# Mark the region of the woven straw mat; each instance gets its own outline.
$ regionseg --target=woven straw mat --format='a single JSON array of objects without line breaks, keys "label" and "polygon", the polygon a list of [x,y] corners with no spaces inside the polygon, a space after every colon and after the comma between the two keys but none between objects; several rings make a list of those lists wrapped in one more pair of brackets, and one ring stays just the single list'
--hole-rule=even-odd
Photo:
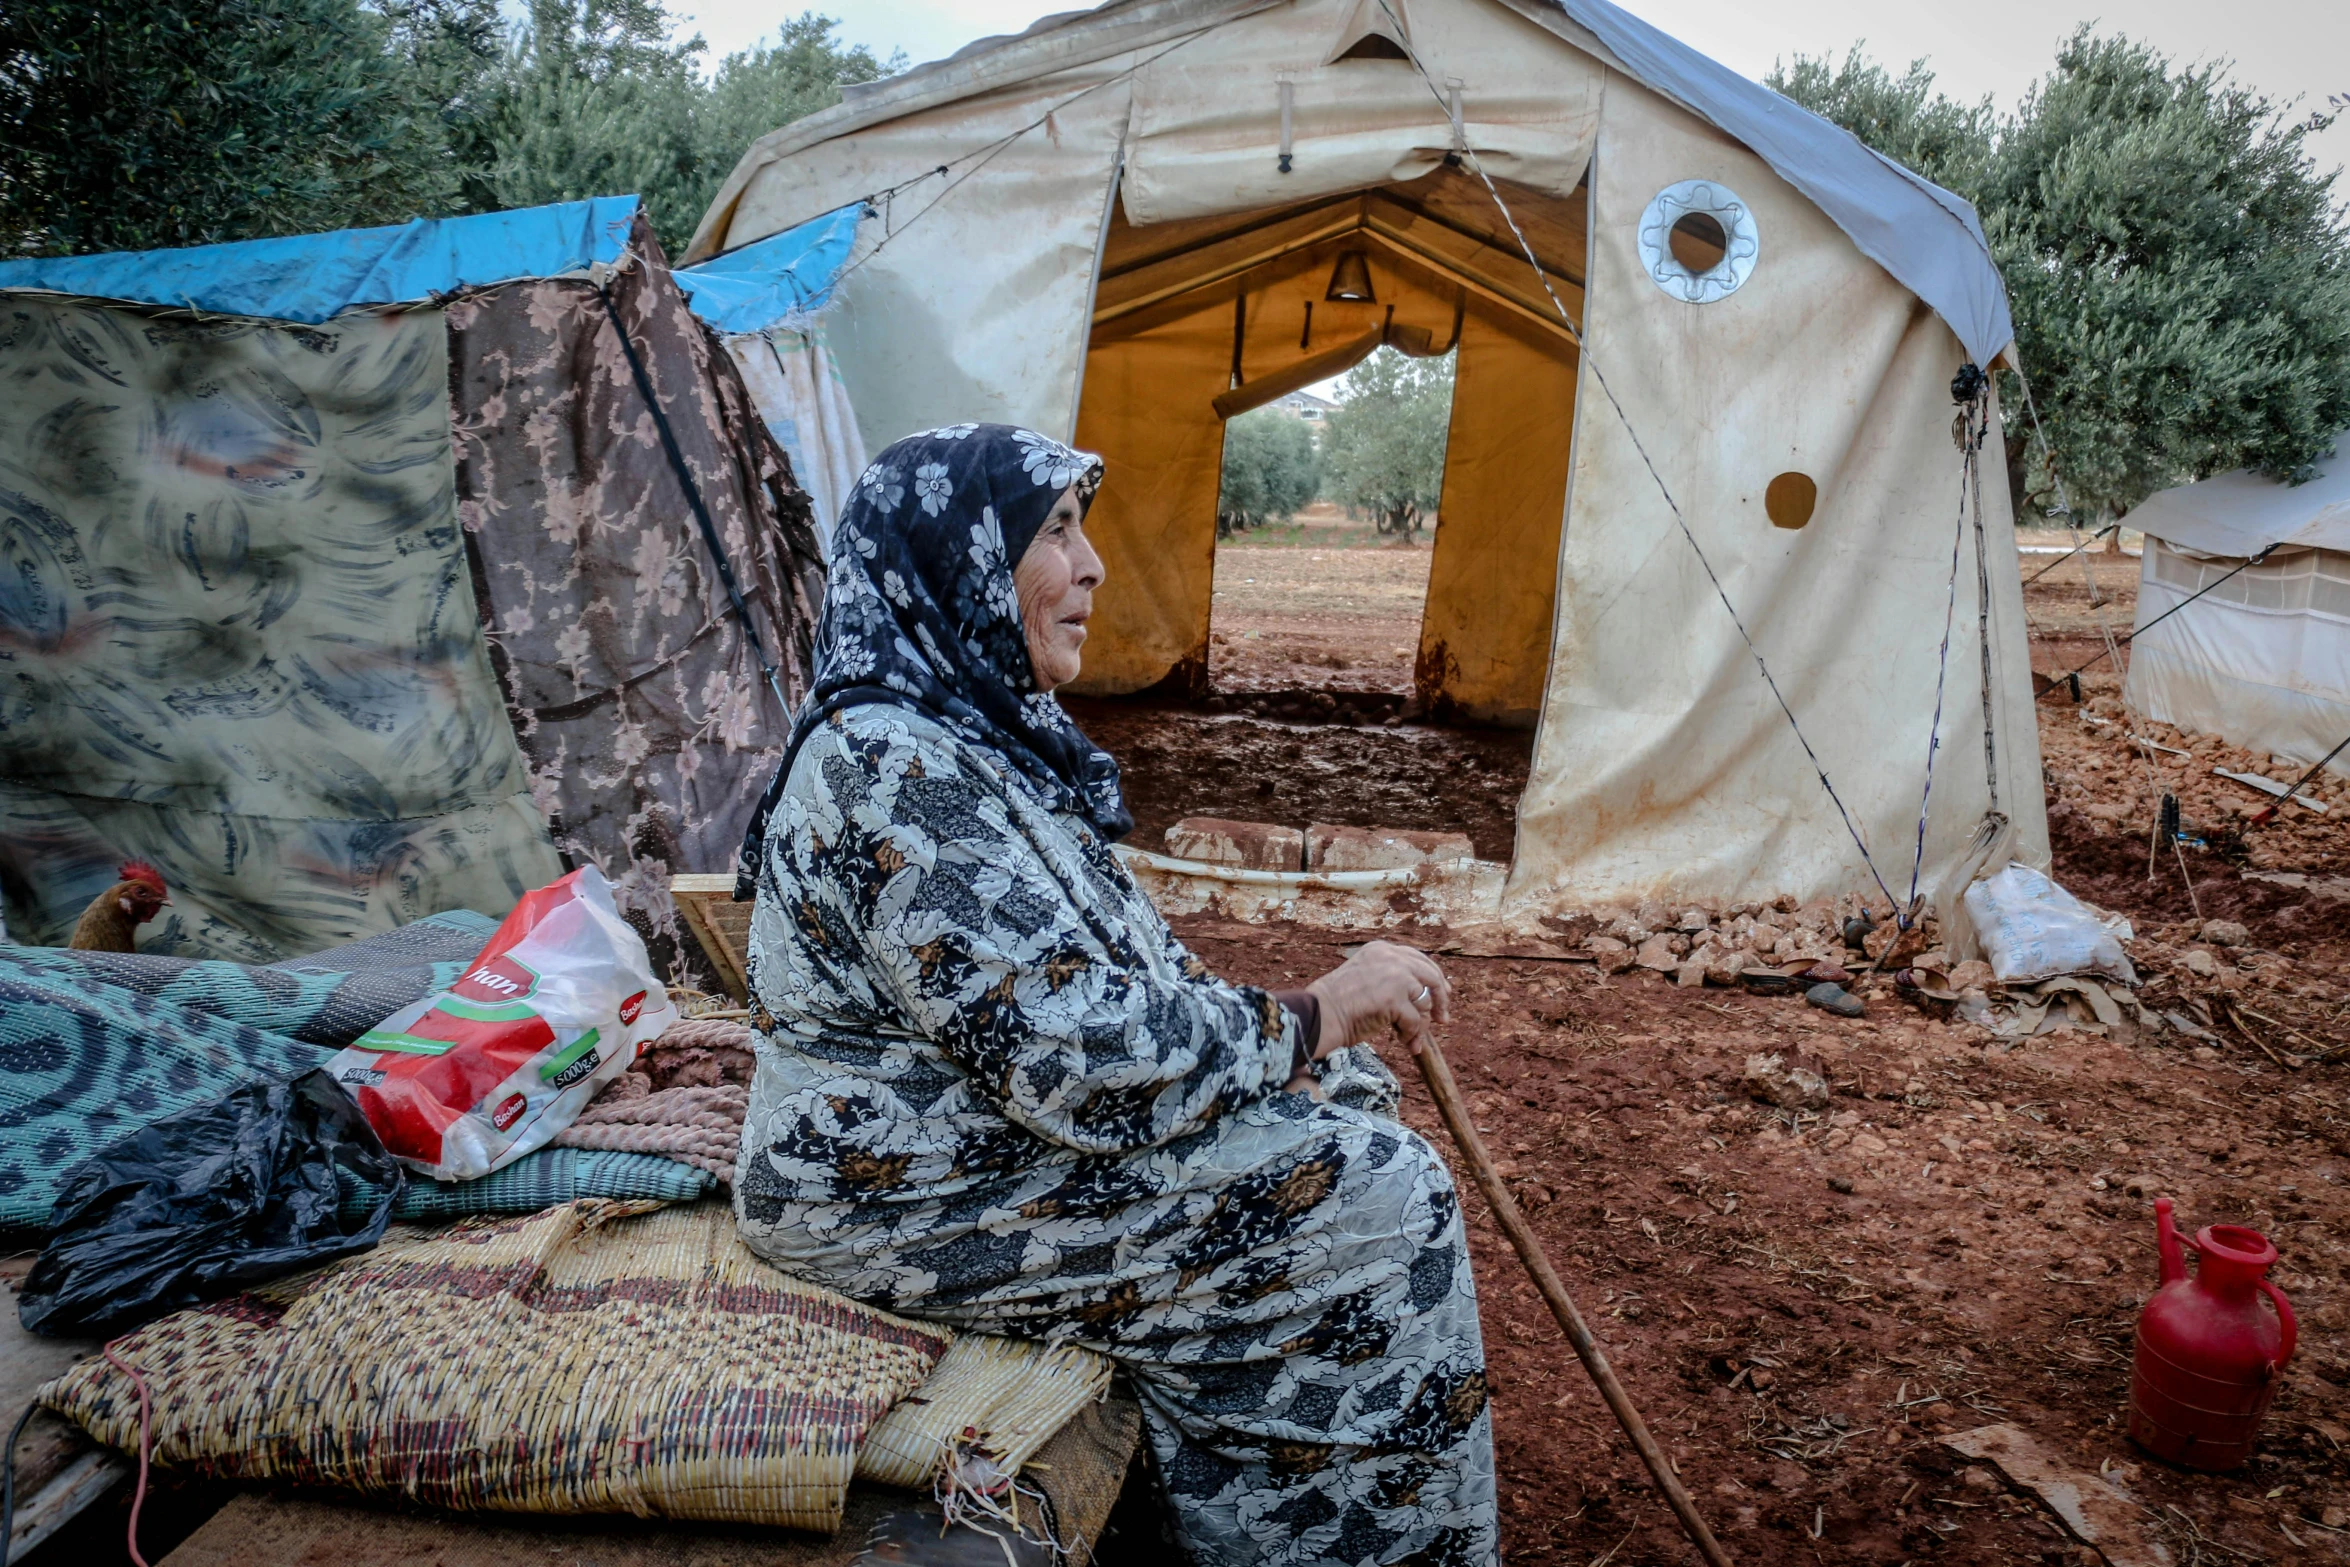
[{"label": "woven straw mat", "polygon": [[[872,1309],[775,1271],[739,1243],[730,1209],[716,1202],[677,1207],[591,1198],[517,1218],[476,1218],[439,1230],[396,1230],[376,1252],[159,1321],[117,1342],[115,1354],[144,1377],[153,1402],[153,1454],[159,1464],[227,1477],[331,1485],[448,1508],[574,1514],[601,1512],[772,1524],[829,1532],[838,1526],[851,1476],[926,1489],[946,1446],[966,1428],[1013,1470],[1109,1384],[1111,1362],[1089,1351],[953,1333]],[[137,1450],[138,1395],[128,1378],[95,1357],[44,1387],[39,1400],[119,1450]]]}]

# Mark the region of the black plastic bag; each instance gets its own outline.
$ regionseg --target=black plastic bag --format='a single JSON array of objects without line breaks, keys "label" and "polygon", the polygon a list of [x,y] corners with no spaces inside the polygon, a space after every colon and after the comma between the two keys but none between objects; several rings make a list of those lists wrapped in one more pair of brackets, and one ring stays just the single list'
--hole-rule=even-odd
[{"label": "black plastic bag", "polygon": [[[349,1095],[321,1068],[288,1082],[249,1082],[214,1102],[161,1119],[81,1164],[68,1176],[52,1214],[50,1239],[21,1287],[19,1316],[26,1329],[50,1335],[111,1335],[182,1308],[377,1245],[404,1186],[405,1176]],[[339,1214],[345,1171],[380,1188],[379,1200],[361,1218],[347,1223]]]}]

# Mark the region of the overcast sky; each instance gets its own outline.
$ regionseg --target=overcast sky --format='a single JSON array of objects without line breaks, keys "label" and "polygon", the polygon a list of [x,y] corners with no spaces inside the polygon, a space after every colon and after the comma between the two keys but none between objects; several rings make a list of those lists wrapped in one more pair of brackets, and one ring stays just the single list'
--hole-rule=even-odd
[{"label": "overcast sky", "polygon": [[[1842,52],[1857,41],[1890,64],[1926,57],[1945,91],[1969,99],[1988,93],[2009,105],[2049,64],[2058,41],[2082,21],[2101,22],[2152,42],[2178,58],[2232,57],[2239,77],[2282,102],[2300,98],[2303,112],[2323,108],[2329,94],[2350,94],[2350,0],[2133,0],[2097,6],[2077,0],[1941,0],[1786,0],[1773,7],[1742,0],[1618,0],[1646,20],[1750,77],[1761,78],[1783,56]],[[940,58],[978,37],[1016,31],[1060,6],[1024,0],[821,0],[815,8],[840,19],[839,37],[885,57],[902,48],[910,64]],[[718,56],[750,46],[801,7],[767,0],[672,0],[672,11],[691,18]],[[2350,165],[2350,115],[2313,143],[2324,166]]]}]

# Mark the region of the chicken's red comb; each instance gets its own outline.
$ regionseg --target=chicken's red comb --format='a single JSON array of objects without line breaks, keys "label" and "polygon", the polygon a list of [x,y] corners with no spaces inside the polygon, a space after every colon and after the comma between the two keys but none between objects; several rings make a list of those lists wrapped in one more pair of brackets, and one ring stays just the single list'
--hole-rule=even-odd
[{"label": "chicken's red comb", "polygon": [[162,873],[150,863],[142,860],[133,860],[122,864],[118,873],[121,881],[151,884],[159,891],[167,891]]}]

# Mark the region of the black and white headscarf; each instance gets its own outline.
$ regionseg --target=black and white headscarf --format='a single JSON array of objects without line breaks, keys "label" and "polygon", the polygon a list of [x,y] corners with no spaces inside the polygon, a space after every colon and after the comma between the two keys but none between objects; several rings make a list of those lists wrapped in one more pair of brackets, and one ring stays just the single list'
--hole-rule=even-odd
[{"label": "black and white headscarf", "polygon": [[738,861],[737,900],[752,899],[766,827],[803,740],[833,712],[868,703],[894,704],[922,712],[969,742],[996,753],[1052,807],[1078,814],[1113,841],[1132,829],[1115,762],[1080,731],[1051,694],[1036,689],[1014,587],[1013,570],[1063,491],[1073,484],[1088,509],[1103,472],[1102,460],[1031,430],[998,424],[959,424],[908,437],[886,448],[864,471],[845,507],[833,540],[811,692],[798,711],[785,753],[754,814]]}]

